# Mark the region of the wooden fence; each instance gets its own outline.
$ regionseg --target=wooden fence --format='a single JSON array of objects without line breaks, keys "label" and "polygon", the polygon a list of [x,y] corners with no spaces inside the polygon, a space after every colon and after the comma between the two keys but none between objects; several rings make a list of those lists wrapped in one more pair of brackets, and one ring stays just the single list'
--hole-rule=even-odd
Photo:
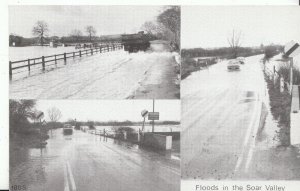
[{"label": "wooden fence", "polygon": [[275,66],[273,66],[273,69],[268,68],[264,63],[264,73],[268,76],[271,81],[272,79],[274,86],[277,82],[277,80],[279,80],[280,86],[280,92],[288,91],[292,88],[289,83],[290,82],[285,81],[282,75],[277,71]]},{"label": "wooden fence", "polygon": [[[123,45],[120,43],[116,43],[118,44],[101,45],[101,46],[88,49],[80,50],[78,51],[65,53],[52,55],[48,56],[44,56],[36,58],[32,58],[23,60],[15,61],[9,61],[9,72],[10,80],[12,80],[13,72],[14,71],[18,70],[22,70],[21,72],[27,71],[30,72],[32,68],[32,67],[40,65],[43,72],[46,68],[53,65],[57,65],[57,61],[62,60],[63,60],[65,64],[67,63],[67,59],[72,58],[74,59],[76,57],[81,57],[85,55],[94,55],[92,54],[107,52],[123,49]],[[47,64],[45,63],[51,63],[49,64],[45,65]],[[25,71],[24,69],[28,68]]]}]

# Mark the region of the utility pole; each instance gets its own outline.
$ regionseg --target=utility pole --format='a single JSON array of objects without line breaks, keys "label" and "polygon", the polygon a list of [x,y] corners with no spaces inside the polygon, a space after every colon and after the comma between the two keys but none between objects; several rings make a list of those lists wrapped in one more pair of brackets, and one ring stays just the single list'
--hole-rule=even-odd
[{"label": "utility pole", "polygon": [[[154,131],[154,120],[152,120],[152,134]],[[153,98],[153,114],[154,112],[155,106],[155,102]]]}]

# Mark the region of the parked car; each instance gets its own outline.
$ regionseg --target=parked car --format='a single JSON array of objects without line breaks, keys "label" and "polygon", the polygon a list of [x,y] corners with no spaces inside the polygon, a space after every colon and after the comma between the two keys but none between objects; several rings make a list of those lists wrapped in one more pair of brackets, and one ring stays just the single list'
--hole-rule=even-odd
[{"label": "parked car", "polygon": [[69,135],[73,134],[73,127],[69,124],[65,124],[63,128],[63,134],[65,135]]},{"label": "parked car", "polygon": [[231,60],[228,62],[227,69],[231,71],[232,70],[240,70],[240,61],[236,60]]},{"label": "parked car", "polygon": [[245,58],[243,57],[238,57],[237,59],[241,64],[245,64]]}]

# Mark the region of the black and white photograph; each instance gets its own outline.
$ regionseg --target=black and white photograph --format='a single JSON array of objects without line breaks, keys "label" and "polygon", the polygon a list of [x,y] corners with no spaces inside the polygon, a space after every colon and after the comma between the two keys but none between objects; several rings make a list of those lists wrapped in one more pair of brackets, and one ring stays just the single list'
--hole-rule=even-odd
[{"label": "black and white photograph", "polygon": [[94,191],[101,190],[106,191],[110,190],[115,191],[154,191],[180,191],[180,100],[23,100],[17,100],[11,99],[9,103],[10,125],[10,158],[10,190],[47,191]]},{"label": "black and white photograph", "polygon": [[181,175],[183,180],[300,180],[300,135],[299,126],[300,122],[299,107],[300,63],[299,49],[300,37],[300,11],[299,7],[281,6],[181,6],[182,29],[181,34],[182,44],[181,55],[182,59],[181,86],[182,115],[181,120],[182,129],[181,136]]},{"label": "black and white photograph", "polygon": [[18,6],[9,6],[9,76],[10,80],[9,95],[11,99],[180,99],[180,6],[120,6],[94,6],[50,5],[46,6],[22,5]]}]

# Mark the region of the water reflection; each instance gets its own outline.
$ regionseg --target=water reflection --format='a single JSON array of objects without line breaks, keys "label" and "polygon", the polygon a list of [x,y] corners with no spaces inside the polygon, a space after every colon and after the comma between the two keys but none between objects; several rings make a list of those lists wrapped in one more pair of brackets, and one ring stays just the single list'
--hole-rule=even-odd
[{"label": "water reflection", "polygon": [[[85,165],[96,158],[104,160],[103,153],[107,153],[106,156],[119,156],[139,164],[144,164],[149,166],[153,166],[152,161],[158,161],[179,160],[179,156],[174,154],[170,151],[168,152],[155,150],[132,143],[116,139],[101,136],[87,133],[75,129],[72,135],[63,135],[62,129],[58,129],[48,133],[50,137],[47,141],[48,143],[46,147],[38,149],[34,148],[21,148],[13,150],[10,155],[10,185],[17,185],[22,184],[27,185],[28,189],[32,191],[49,190],[61,190],[64,186],[64,172],[63,167],[67,159],[72,165],[72,161],[76,161]],[[113,160],[116,158],[112,158],[105,162],[117,165],[118,160]],[[92,159],[88,158],[92,155]],[[80,177],[80,173],[76,175]],[[81,168],[81,167],[75,165],[76,167]]]}]

